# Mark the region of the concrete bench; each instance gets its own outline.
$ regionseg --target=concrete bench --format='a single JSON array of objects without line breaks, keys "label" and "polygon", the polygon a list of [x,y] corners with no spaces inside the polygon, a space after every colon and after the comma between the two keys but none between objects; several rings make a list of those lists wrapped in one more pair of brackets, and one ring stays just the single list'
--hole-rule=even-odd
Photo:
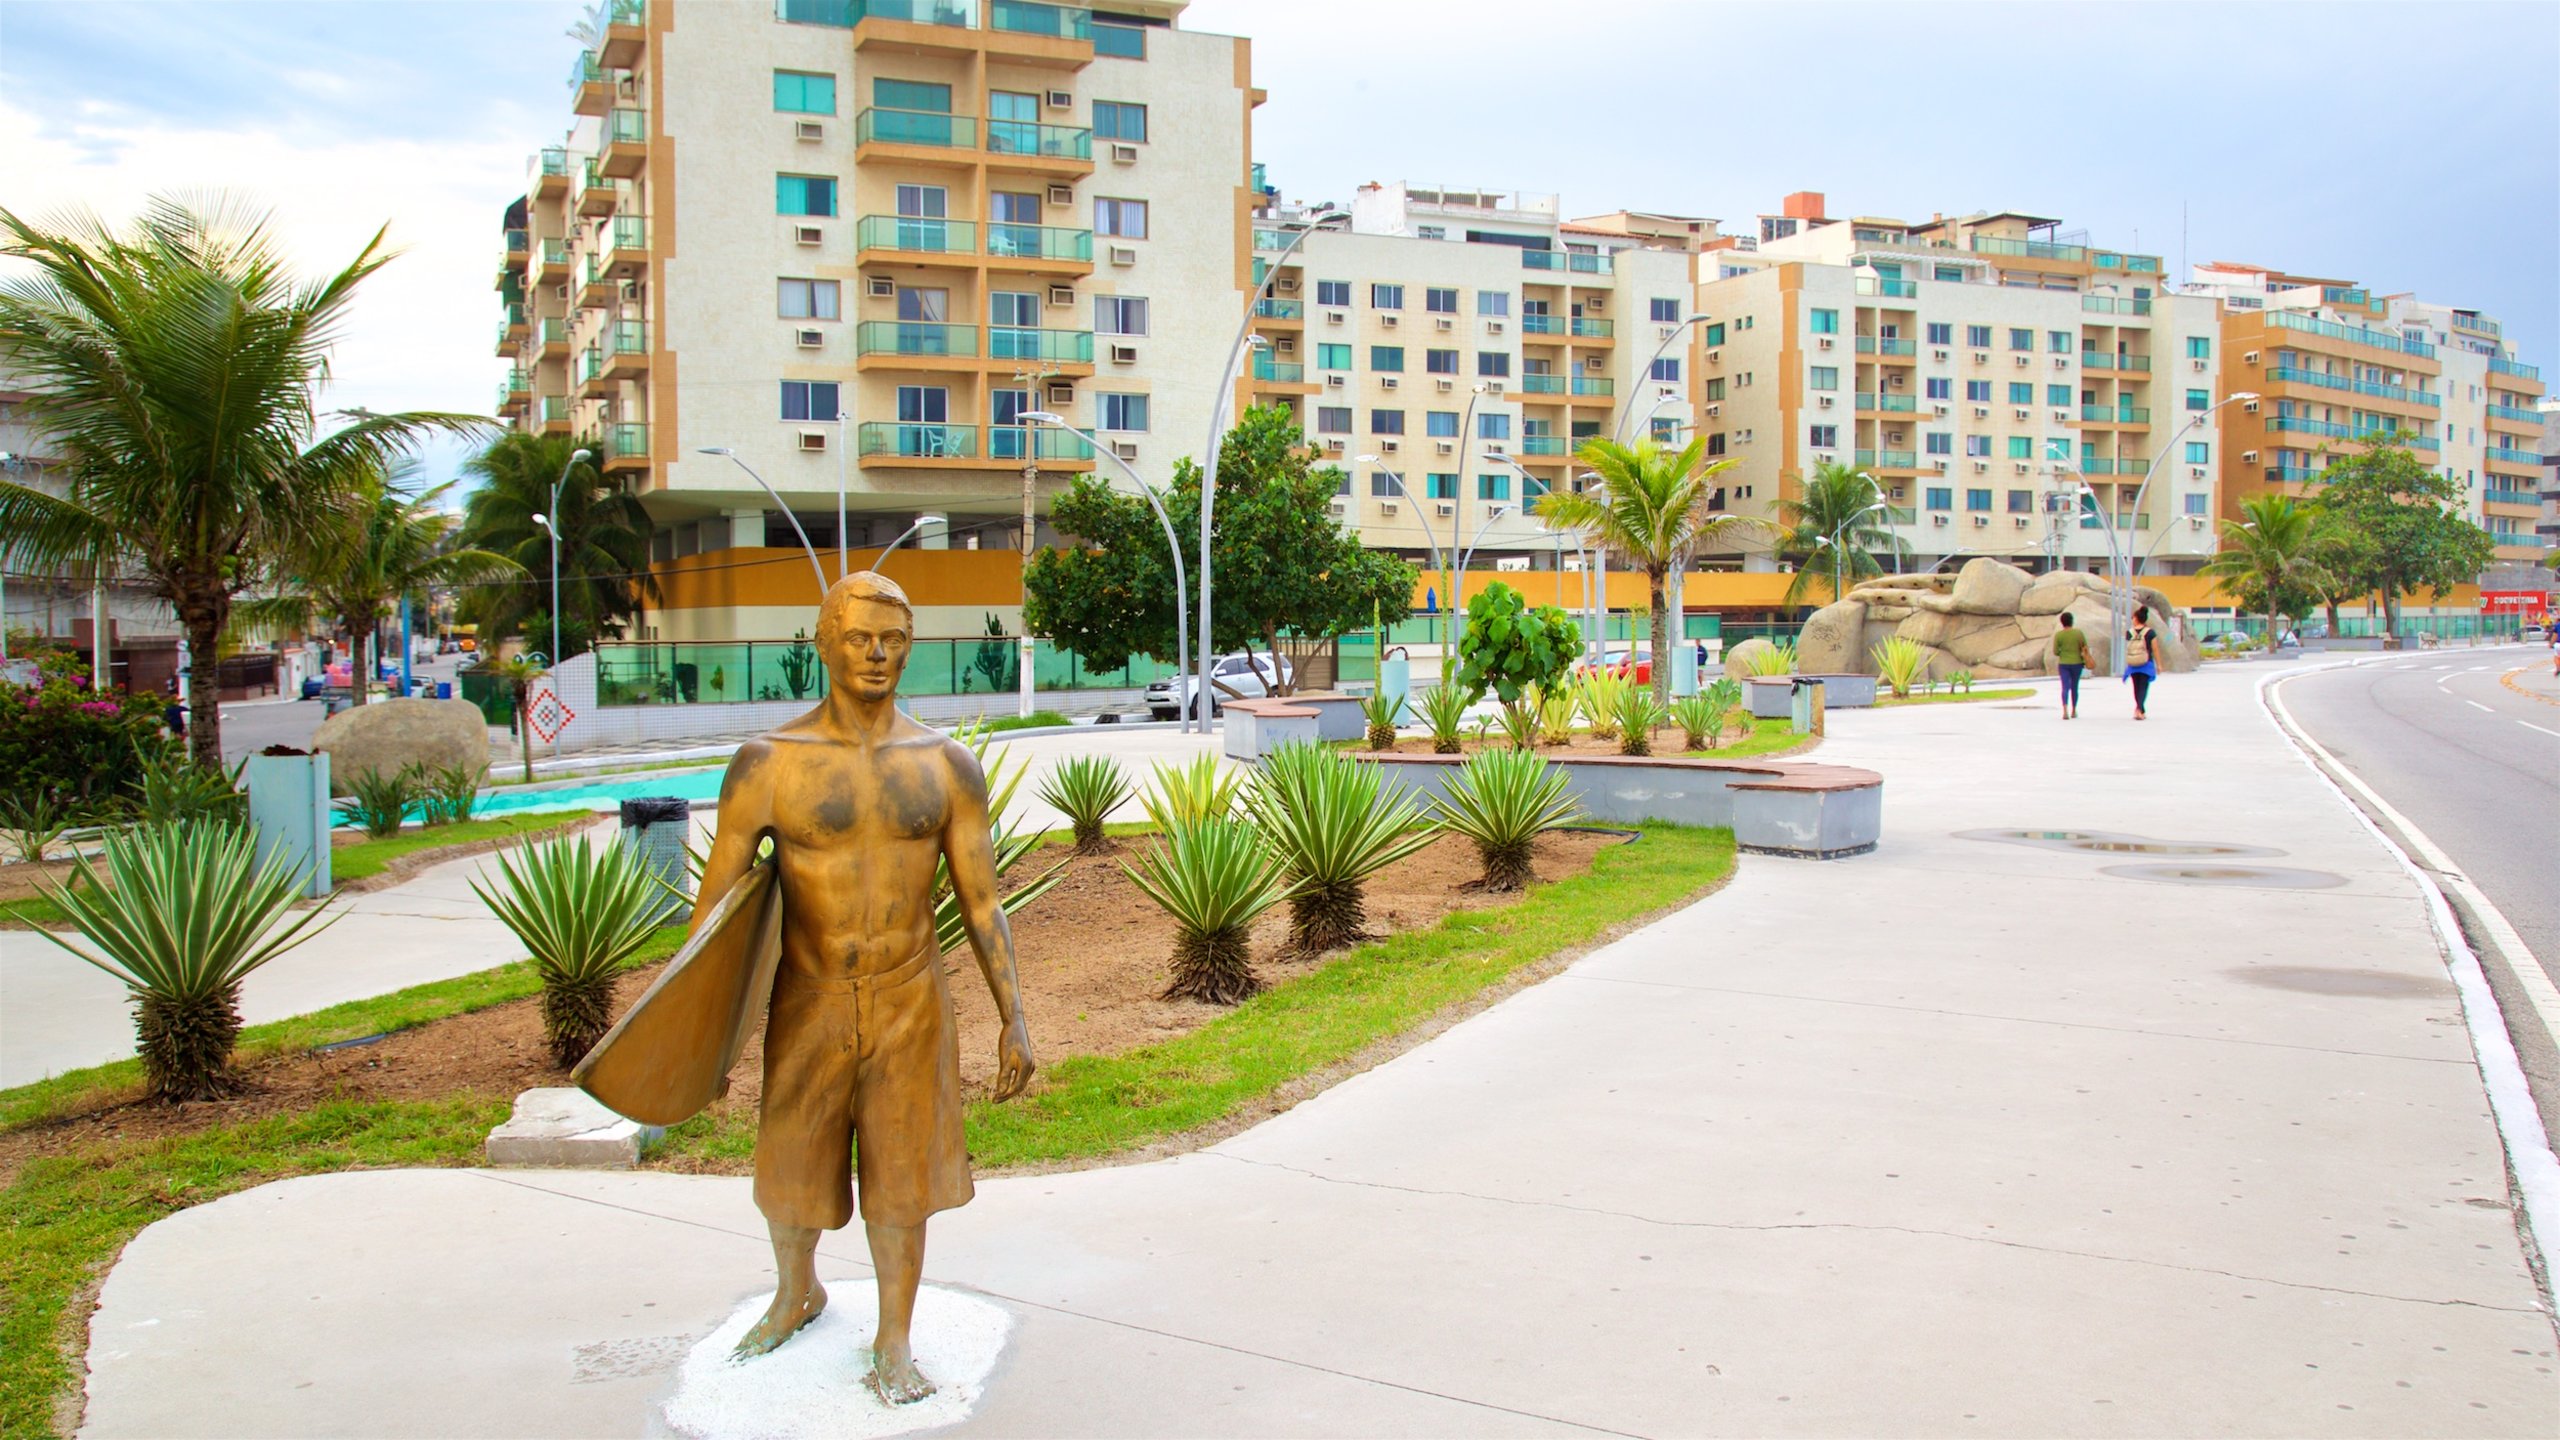
[{"label": "concrete bench", "polygon": [[1821,682],[1824,688],[1825,710],[1873,707],[1878,699],[1878,676],[1850,673],[1802,674],[1796,678]]},{"label": "concrete bench", "polygon": [[1748,711],[1756,719],[1786,719],[1792,715],[1792,681],[1788,676],[1747,678],[1743,683]]},{"label": "concrete bench", "polygon": [[1317,713],[1317,738],[1326,741],[1357,739],[1365,735],[1366,725],[1362,705],[1365,697],[1341,692],[1318,692],[1282,696],[1283,702],[1292,706],[1314,709]]},{"label": "concrete bench", "polygon": [[1256,762],[1292,741],[1317,741],[1321,710],[1286,700],[1252,699],[1227,701],[1221,708],[1223,753],[1229,758]]},{"label": "concrete bench", "polygon": [[1743,780],[1732,786],[1733,824],[1738,846],[1745,851],[1802,858],[1835,859],[1871,852],[1880,838],[1882,777],[1871,771],[1843,766],[1811,764],[1789,767],[1786,774]]}]

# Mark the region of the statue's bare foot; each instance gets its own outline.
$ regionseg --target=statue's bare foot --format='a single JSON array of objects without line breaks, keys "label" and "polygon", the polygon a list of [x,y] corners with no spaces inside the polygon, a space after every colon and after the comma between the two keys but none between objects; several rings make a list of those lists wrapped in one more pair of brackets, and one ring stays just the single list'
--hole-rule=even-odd
[{"label": "statue's bare foot", "polygon": [[937,1387],[920,1372],[903,1344],[894,1347],[874,1344],[872,1365],[864,1381],[878,1398],[888,1405],[904,1405],[922,1400],[935,1393]]},{"label": "statue's bare foot", "polygon": [[822,1285],[812,1279],[804,1293],[786,1285],[778,1291],[769,1309],[750,1329],[734,1348],[733,1354],[739,1358],[748,1358],[770,1352],[818,1316],[826,1307],[827,1295]]}]

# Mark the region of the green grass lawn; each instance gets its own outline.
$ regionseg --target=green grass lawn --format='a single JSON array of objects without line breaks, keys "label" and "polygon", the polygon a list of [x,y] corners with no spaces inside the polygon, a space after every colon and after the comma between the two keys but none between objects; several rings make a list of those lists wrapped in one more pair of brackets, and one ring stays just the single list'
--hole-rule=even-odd
[{"label": "green grass lawn", "polygon": [[[1730,873],[1735,853],[1731,832],[1648,824],[1639,842],[1600,850],[1589,872],[1536,888],[1504,910],[1453,912],[1429,929],[1364,946],[1259,996],[1184,1037],[1114,1057],[1068,1057],[1042,1071],[1035,1093],[1004,1105],[973,1104],[968,1118],[969,1150],[982,1169],[1101,1157],[1248,1114],[1287,1083],[1348,1061],[1561,952],[1592,944],[1614,928],[1693,898]],[[294,1114],[133,1146],[108,1145],[31,1162],[0,1195],[0,1436],[52,1434],[57,1404],[76,1385],[86,1317],[72,1302],[139,1229],[177,1210],[276,1179],[351,1168],[475,1165],[487,1131],[507,1115],[512,1096],[464,1096],[429,1102],[341,1101]],[[529,964],[520,963],[247,1030],[241,1053],[262,1054],[400,1028],[536,993]],[[0,1093],[0,1130],[137,1089],[140,1064],[127,1060]],[[698,1119],[671,1133],[669,1155],[745,1155],[752,1146],[752,1117],[718,1128]],[[668,926],[636,964],[663,957],[680,943],[680,928]]]},{"label": "green grass lawn", "polygon": [[1962,693],[1943,691],[1926,694],[1917,693],[1897,698],[1888,694],[1880,695],[1877,704],[1878,708],[1904,706],[2012,700],[2033,696],[2036,692],[2026,688],[1978,690]]}]

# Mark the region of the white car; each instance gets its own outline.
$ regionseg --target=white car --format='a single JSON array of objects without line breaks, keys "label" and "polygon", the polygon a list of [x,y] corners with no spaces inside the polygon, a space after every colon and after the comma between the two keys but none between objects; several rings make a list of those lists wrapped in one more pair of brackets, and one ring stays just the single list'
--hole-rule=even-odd
[{"label": "white car", "polygon": [[[1276,659],[1266,652],[1229,654],[1217,658],[1213,673],[1216,679],[1211,700],[1211,713],[1215,715],[1229,698],[1258,698],[1273,692],[1272,677],[1276,675],[1284,682],[1294,674],[1285,658]],[[1197,716],[1197,675],[1188,674],[1156,681],[1145,691],[1145,702],[1153,719],[1173,720],[1186,710]]]}]

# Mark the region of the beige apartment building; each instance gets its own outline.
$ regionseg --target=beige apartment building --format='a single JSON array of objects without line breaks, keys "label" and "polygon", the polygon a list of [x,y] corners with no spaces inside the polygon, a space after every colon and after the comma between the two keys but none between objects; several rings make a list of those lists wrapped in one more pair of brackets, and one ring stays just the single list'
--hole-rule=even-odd
[{"label": "beige apartment building", "polygon": [[[698,639],[784,635],[806,622],[805,602],[763,556],[726,568],[721,553],[800,543],[757,480],[772,487],[822,555],[835,549],[838,487],[847,494],[847,545],[882,547],[929,515],[911,543],[928,548],[1019,550],[1027,468],[1042,500],[1097,460],[1087,443],[1018,419],[1044,409],[1092,432],[1158,484],[1207,431],[1217,371],[1249,287],[1251,69],[1247,41],[1179,29],[1182,0],[1122,0],[1109,12],[1025,0],[607,0],[595,38],[571,73],[574,117],[561,141],[533,157],[525,200],[507,216],[501,411],[529,429],[597,438],[604,470],[634,487],[657,522],[657,559],[702,577],[682,604],[651,614],[639,638]],[[927,606],[926,633],[975,632],[985,605]]]},{"label": "beige apartment building", "polygon": [[[2154,573],[2190,573],[2215,547],[2217,454],[2221,445],[2215,302],[2169,291],[2157,256],[2098,249],[2060,234],[2061,221],[2013,212],[1904,220],[1826,216],[1820,194],[1795,194],[1752,235],[1719,241],[1701,258],[1699,410],[1710,451],[1736,462],[1725,478],[1729,509],[1775,521],[1805,475],[1829,461],[1874,475],[1901,553],[1886,562],[1921,570],[1971,556],[1994,555],[2034,568],[2104,568],[2111,515],[2122,544]],[[1764,553],[1738,557],[1746,569],[1776,564]]]}]

